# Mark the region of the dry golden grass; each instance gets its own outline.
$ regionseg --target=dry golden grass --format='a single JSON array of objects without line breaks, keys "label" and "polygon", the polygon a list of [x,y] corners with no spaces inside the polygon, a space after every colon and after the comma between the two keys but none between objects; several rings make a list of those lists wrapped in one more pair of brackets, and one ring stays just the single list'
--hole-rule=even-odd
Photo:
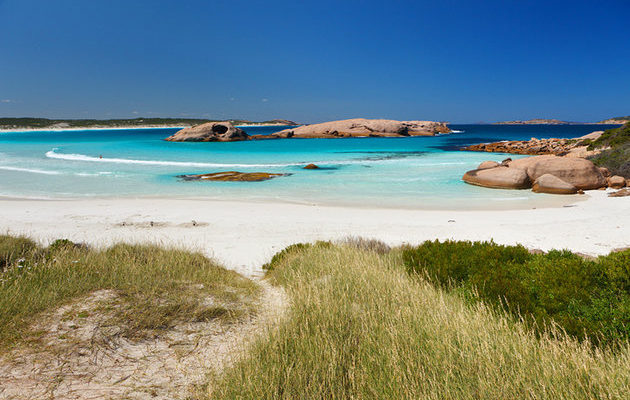
[{"label": "dry golden grass", "polygon": [[256,343],[249,356],[238,363],[212,385],[213,391],[204,395],[217,399],[565,399],[627,399],[630,392],[630,350],[627,344],[613,349],[596,349],[587,342],[579,342],[556,331],[538,336],[519,322],[479,302],[470,303],[453,293],[448,293],[406,273],[398,249],[382,255],[348,246],[298,246],[277,259],[268,273],[273,282],[284,287],[291,300],[285,320]]}]

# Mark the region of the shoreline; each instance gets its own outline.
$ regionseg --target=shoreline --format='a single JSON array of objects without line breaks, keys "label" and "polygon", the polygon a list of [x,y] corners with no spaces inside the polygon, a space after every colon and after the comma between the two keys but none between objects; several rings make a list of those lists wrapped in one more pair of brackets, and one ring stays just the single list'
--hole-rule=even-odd
[{"label": "shoreline", "polygon": [[132,243],[155,243],[201,251],[229,268],[250,277],[260,277],[263,273],[261,266],[277,252],[294,243],[321,240],[338,240],[350,236],[359,236],[381,240],[390,245],[418,244],[426,240],[492,240],[500,244],[521,244],[531,249],[564,249],[595,256],[630,245],[630,198],[607,198],[607,191],[592,191],[585,200],[557,208],[471,211],[459,210],[447,211],[344,207],[262,202],[168,199],[129,199],[35,200],[16,200],[0,199],[0,233],[25,234],[43,243],[62,238],[97,246],[105,246],[122,241]]},{"label": "shoreline", "polygon": [[416,211],[432,212],[465,211],[477,212],[482,211],[514,211],[534,209],[556,209],[577,203],[587,201],[590,193],[597,190],[591,190],[582,195],[557,195],[541,194],[539,199],[518,198],[514,199],[499,197],[487,200],[486,206],[471,205],[462,199],[460,206],[444,206],[442,202],[438,205],[423,203],[419,206],[405,205],[390,205],[368,204],[350,201],[344,202],[338,200],[320,201],[312,201],[300,199],[273,197],[256,197],[248,198],[223,196],[223,198],[210,197],[201,195],[197,196],[193,195],[187,196],[181,195],[165,196],[157,195],[101,196],[103,195],[58,197],[48,196],[28,196],[0,194],[0,200],[13,201],[69,202],[90,201],[150,201],[154,200],[175,201],[202,201],[224,203],[245,203],[254,206],[265,204],[281,204],[314,207],[336,207],[367,210]]}]

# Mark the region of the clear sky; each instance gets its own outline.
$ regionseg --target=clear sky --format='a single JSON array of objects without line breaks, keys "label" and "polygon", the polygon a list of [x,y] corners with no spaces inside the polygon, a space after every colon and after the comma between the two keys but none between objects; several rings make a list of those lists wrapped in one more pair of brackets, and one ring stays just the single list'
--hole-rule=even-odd
[{"label": "clear sky", "polygon": [[282,118],[311,122],[354,117],[443,120],[458,123],[551,117],[576,121],[591,121],[630,113],[630,0],[566,1],[545,0],[389,1],[319,1],[77,0],[0,0],[0,116],[28,116],[70,118],[111,118],[144,116],[265,119]]}]

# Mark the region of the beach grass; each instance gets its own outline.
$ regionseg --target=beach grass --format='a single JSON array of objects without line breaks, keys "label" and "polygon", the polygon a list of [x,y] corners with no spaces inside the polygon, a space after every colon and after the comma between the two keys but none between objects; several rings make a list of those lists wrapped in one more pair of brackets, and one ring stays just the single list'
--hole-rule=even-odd
[{"label": "beach grass", "polygon": [[0,351],[9,349],[15,345],[33,339],[33,325],[42,314],[91,295],[100,290],[113,291],[119,301],[116,308],[106,313],[123,328],[121,335],[131,339],[153,337],[177,323],[209,320],[219,318],[229,320],[254,312],[254,301],[261,292],[258,285],[234,272],[226,270],[201,254],[154,245],[137,245],[119,244],[106,249],[93,249],[65,240],[58,240],[45,249],[26,238],[0,235]]},{"label": "beach grass", "polygon": [[337,245],[321,241],[316,244],[294,246],[278,255],[267,267],[269,280],[285,289],[290,299],[290,306],[282,322],[269,328],[269,332],[254,344],[248,356],[242,359],[210,386],[212,391],[201,396],[216,399],[512,399],[623,399],[630,393],[630,349],[628,343],[597,348],[586,339],[581,341],[552,326],[538,333],[500,308],[486,305],[483,301],[470,301],[458,291],[434,286],[420,274],[409,274],[404,264],[401,249],[381,252],[354,245]]}]

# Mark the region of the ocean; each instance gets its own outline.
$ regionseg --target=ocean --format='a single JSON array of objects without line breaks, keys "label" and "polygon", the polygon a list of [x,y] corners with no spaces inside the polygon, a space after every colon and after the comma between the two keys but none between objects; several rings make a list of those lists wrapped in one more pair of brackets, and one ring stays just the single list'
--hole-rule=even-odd
[{"label": "ocean", "polygon": [[[483,142],[558,137],[571,138],[615,126],[589,125],[449,125],[455,133],[431,137],[385,138],[300,139],[217,143],[187,143],[167,142],[162,140],[178,130],[170,128],[149,129],[6,132],[0,133],[0,196],[11,198],[57,199],[162,197],[208,199],[231,201],[274,201],[306,204],[375,207],[441,209],[497,209],[554,206],[567,197],[532,193],[528,190],[500,190],[475,187],[461,181],[462,174],[486,160],[500,161],[507,157],[518,158],[514,155],[458,151],[462,146]],[[182,181],[177,175],[209,173],[222,171],[261,172],[278,172],[290,175],[262,182],[232,182]],[[286,127],[242,127],[250,134],[271,133]],[[304,170],[303,166],[310,163],[320,166],[318,170]]]}]

